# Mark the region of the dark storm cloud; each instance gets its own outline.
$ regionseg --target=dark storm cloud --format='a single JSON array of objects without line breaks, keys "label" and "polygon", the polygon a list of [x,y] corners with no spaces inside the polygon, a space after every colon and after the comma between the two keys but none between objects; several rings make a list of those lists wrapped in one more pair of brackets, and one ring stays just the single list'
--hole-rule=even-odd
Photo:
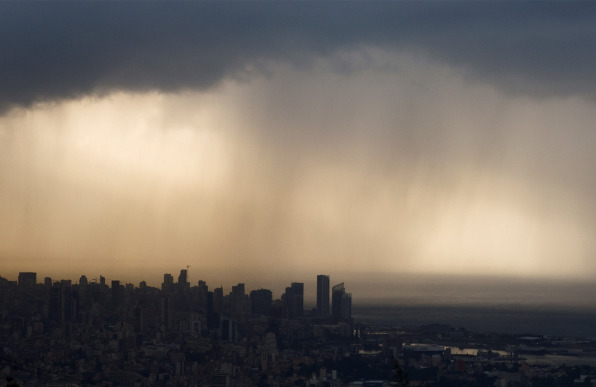
[{"label": "dark storm cloud", "polygon": [[154,89],[169,91],[209,88],[227,77],[245,76],[247,72],[266,70],[266,65],[278,61],[307,67],[313,58],[344,50],[370,46],[411,51],[463,69],[471,78],[496,84],[508,91],[538,95],[573,94],[596,97],[596,79],[592,69],[596,67],[596,4],[585,2],[478,3],[390,2],[311,3],[285,2],[216,3],[212,2],[152,3],[120,2],[98,3],[22,3],[4,2],[0,7],[0,109],[43,101],[73,97],[119,89],[140,91]]}]

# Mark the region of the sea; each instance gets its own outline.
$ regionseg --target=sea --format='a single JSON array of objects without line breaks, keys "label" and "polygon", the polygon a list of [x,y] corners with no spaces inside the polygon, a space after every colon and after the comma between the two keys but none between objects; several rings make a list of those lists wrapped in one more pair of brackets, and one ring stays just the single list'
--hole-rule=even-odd
[{"label": "sea", "polygon": [[553,337],[586,338],[596,339],[596,309],[582,306],[540,305],[475,305],[471,304],[461,305],[380,304],[354,304],[352,313],[355,322],[364,324],[400,327],[414,327],[432,324],[446,324],[456,328],[463,328],[469,331],[503,333],[517,335],[541,335]]},{"label": "sea", "polygon": [[369,324],[409,327],[433,324],[444,324],[473,331],[515,334],[525,334],[580,338],[596,338],[596,280],[568,281],[556,279],[540,279],[485,277],[396,276],[378,275],[373,278],[353,278],[349,285],[355,289],[352,294],[352,313],[354,321]]}]

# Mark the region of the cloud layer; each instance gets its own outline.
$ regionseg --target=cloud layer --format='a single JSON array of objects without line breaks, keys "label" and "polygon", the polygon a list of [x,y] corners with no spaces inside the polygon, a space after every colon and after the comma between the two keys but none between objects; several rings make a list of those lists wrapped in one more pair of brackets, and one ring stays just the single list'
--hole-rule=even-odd
[{"label": "cloud layer", "polygon": [[[0,201],[3,257],[31,270],[99,270],[161,273],[190,264],[198,271],[257,276],[265,270],[286,277],[323,271],[396,272],[582,277],[594,272],[592,233],[595,228],[592,198],[596,191],[588,166],[595,164],[591,124],[596,118],[592,105],[580,99],[534,100],[510,96],[495,88],[468,84],[462,76],[446,68],[422,64],[409,57],[388,57],[369,51],[373,70],[361,70],[348,76],[332,70],[339,61],[358,62],[363,53],[343,54],[307,70],[279,65],[271,75],[246,82],[230,81],[206,93],[124,93],[42,105],[26,111],[13,110],[2,121]],[[375,71],[397,61],[402,65],[400,72]]]},{"label": "cloud layer", "polygon": [[[325,3],[272,2],[237,4],[209,2],[158,3],[20,3],[11,2],[0,5],[0,49],[2,56],[0,63],[0,109],[38,102],[120,90],[138,91],[157,90],[207,89],[230,77],[243,78],[266,72],[271,62],[284,62],[299,66],[310,66],[314,59],[362,47],[377,47],[426,55],[431,59],[461,68],[473,79],[498,85],[511,92],[539,95],[580,95],[593,98],[596,82],[592,69],[596,66],[596,6],[588,2],[550,2],[433,4],[421,2]],[[350,71],[350,65],[346,64],[340,71]]]},{"label": "cloud layer", "polygon": [[338,270],[362,272],[588,277],[595,273],[593,234],[596,230],[594,130],[595,7],[590,3],[428,3],[424,2],[264,3],[10,3],[0,3],[0,111],[0,256],[7,270],[46,270],[57,275],[67,268],[75,274],[89,270],[130,271],[135,280],[190,265],[199,270],[257,277],[264,272],[295,280],[291,274]]}]

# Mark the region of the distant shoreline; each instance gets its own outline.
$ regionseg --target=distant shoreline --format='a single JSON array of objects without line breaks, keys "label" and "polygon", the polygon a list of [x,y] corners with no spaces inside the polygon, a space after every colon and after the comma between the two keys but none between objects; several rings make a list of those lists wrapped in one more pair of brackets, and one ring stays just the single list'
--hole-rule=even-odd
[{"label": "distant shoreline", "polygon": [[512,334],[525,334],[530,333],[550,336],[573,337],[596,337],[596,308],[573,306],[542,305],[498,304],[491,305],[471,304],[462,305],[446,304],[423,305],[419,304],[354,304],[353,309],[354,322],[373,325],[410,326],[420,326],[432,324],[445,324],[478,332],[488,332]]}]

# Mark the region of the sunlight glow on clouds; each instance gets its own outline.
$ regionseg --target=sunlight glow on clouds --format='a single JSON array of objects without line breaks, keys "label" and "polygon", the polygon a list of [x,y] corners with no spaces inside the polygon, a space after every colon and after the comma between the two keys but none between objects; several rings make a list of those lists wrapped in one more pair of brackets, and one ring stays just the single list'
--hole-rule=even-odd
[{"label": "sunlight glow on clouds", "polygon": [[[573,175],[573,171],[595,161],[588,144],[558,141],[567,138],[560,126],[564,116],[566,128],[586,135],[594,115],[591,103],[567,98],[551,110],[552,100],[531,100],[512,97],[485,84],[467,82],[456,69],[430,64],[412,55],[369,52],[345,53],[307,69],[278,65],[267,76],[238,81],[232,79],[209,91],[172,93],[117,93],[38,105],[29,109],[15,109],[0,118],[0,169],[5,177],[0,183],[0,256],[23,259],[11,269],[61,272],[66,264],[76,273],[91,264],[133,271],[140,265],[160,273],[190,264],[199,269],[222,268],[245,271],[273,270],[281,272],[346,270],[390,272],[426,272],[456,274],[493,273],[497,274],[586,276],[594,272],[594,264],[585,260],[592,250],[585,229],[593,230],[591,203],[575,208],[595,188]],[[343,61],[354,63],[352,56],[362,59],[364,65],[337,71]]]}]

